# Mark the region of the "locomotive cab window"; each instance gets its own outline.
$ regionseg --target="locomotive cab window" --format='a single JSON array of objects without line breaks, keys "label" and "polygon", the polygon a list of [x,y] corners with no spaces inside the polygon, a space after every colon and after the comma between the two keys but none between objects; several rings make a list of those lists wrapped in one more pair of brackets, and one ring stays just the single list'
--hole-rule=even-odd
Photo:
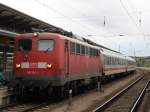
[{"label": "locomotive cab window", "polygon": [[32,47],[32,40],[30,39],[21,39],[19,40],[18,41],[18,51],[31,51]]},{"label": "locomotive cab window", "polygon": [[38,43],[38,51],[52,51],[54,48],[54,40],[49,40],[45,39],[47,40],[39,40]]}]

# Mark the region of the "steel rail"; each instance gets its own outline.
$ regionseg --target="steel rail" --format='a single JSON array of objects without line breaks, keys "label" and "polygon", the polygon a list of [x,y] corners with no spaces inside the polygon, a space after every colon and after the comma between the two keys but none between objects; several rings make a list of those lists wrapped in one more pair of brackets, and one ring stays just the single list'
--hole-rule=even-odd
[{"label": "steel rail", "polygon": [[[28,109],[28,107],[24,107],[23,110],[19,110],[20,108],[21,107],[15,109],[17,110],[15,111],[20,112],[26,112],[31,111],[35,109],[37,109],[41,107],[43,107],[49,104],[51,102],[47,102],[39,104],[29,107]],[[11,104],[4,106],[0,107],[0,111],[4,111],[3,110],[15,107],[18,107],[16,106],[20,103],[14,103],[16,104]],[[21,105],[23,105],[22,103]],[[20,106],[20,105],[19,104],[19,106]]]},{"label": "steel rail", "polygon": [[51,102],[47,102],[45,103],[39,104],[31,107],[23,110],[21,111],[18,112],[27,112],[32,111],[36,109],[38,109],[42,107],[46,106]]},{"label": "steel rail", "polygon": [[0,111],[6,108],[12,107],[17,105],[19,103],[11,103],[13,104],[9,104],[1,106],[0,107]]},{"label": "steel rail", "polygon": [[112,97],[101,105],[92,111],[95,112],[100,112],[107,108],[107,106],[111,103],[121,95],[124,93],[134,85],[144,77],[145,76],[142,76],[136,80],[132,83],[117,93]]},{"label": "steel rail", "polygon": [[148,86],[150,82],[150,81],[148,81],[143,89],[136,100],[130,111],[131,112],[136,112],[137,109],[139,105],[142,100]]}]

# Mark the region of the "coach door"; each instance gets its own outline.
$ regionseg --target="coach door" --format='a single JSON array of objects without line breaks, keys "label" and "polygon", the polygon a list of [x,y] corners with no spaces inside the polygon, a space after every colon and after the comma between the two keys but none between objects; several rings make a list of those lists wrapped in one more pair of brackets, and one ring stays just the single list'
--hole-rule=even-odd
[{"label": "coach door", "polygon": [[66,76],[64,77],[69,77],[69,41],[67,40],[65,40],[65,64]]}]

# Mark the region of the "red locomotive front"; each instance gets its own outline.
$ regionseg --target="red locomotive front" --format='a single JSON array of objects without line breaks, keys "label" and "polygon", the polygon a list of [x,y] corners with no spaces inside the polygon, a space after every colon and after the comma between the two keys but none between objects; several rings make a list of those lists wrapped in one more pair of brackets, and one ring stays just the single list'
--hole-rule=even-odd
[{"label": "red locomotive front", "polygon": [[30,85],[39,86],[45,86],[51,85],[55,86],[60,85],[61,81],[61,78],[59,77],[63,77],[64,71],[61,70],[61,65],[60,67],[61,62],[59,62],[59,56],[62,55],[60,51],[60,50],[64,50],[61,46],[62,43],[56,34],[51,34],[41,33],[43,34],[38,33],[34,33],[32,34],[24,34],[17,37],[16,36],[15,43],[15,47],[14,66],[14,72],[16,80],[19,80],[19,83],[23,85],[24,86]]}]

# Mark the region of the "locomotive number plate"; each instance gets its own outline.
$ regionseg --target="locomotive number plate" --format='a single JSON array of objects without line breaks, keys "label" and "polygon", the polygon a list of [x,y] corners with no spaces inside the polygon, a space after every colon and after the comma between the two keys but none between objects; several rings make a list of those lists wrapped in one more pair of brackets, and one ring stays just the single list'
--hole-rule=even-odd
[{"label": "locomotive number plate", "polygon": [[29,67],[32,68],[37,68],[37,63],[29,63]]}]

